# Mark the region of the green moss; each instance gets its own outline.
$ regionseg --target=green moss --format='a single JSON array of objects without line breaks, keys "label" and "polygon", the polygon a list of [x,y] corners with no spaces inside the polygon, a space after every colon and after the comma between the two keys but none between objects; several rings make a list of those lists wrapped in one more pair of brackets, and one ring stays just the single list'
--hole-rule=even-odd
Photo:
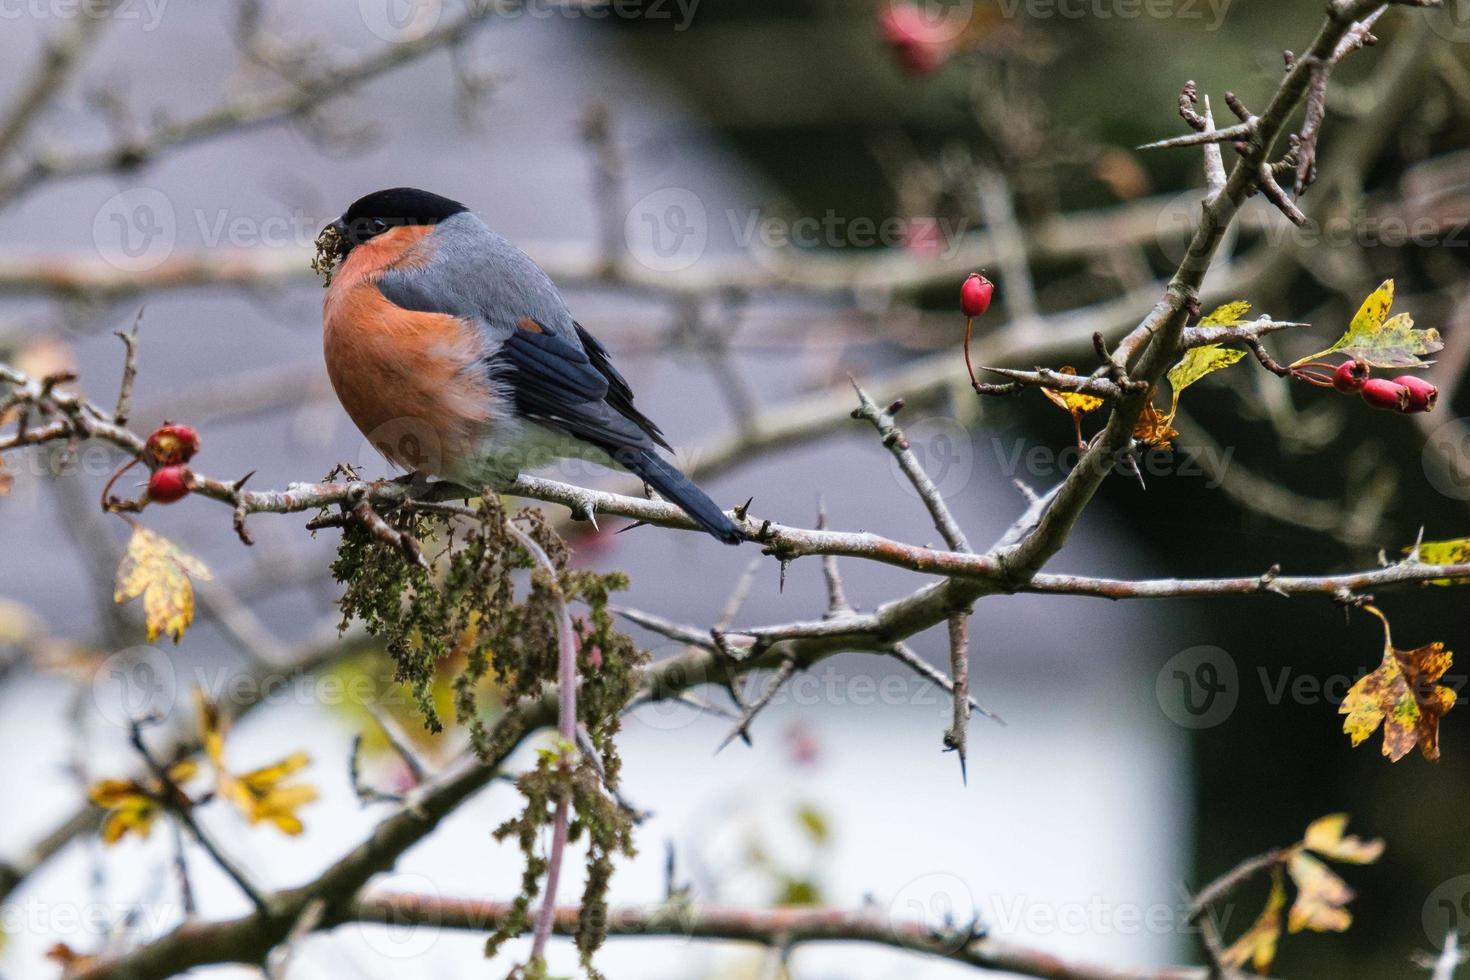
[{"label": "green moss", "polygon": [[[341,603],[343,629],[355,618],[383,644],[395,663],[395,678],[409,687],[429,729],[443,728],[432,700],[436,666],[453,651],[464,652],[464,667],[453,683],[456,719],[468,727],[474,747],[485,760],[501,757],[522,733],[507,725],[486,729],[475,692],[492,670],[508,705],[542,699],[558,675],[555,605],[557,590],[578,613],[574,625],[579,643],[578,719],[602,765],[566,746],[538,754],[536,766],[515,781],[526,803],[520,813],[494,830],[496,840],[514,841],[525,857],[521,886],[504,921],[486,943],[491,955],[507,940],[528,931],[548,864],[538,848],[562,799],[571,806],[570,838],[584,841],[587,853],[581,917],[575,939],[583,967],[593,980],[600,977],[590,961],[607,935],[607,896],[616,854],[634,854],[632,819],[614,798],[622,765],[615,742],[623,712],[637,689],[638,669],[648,658],[616,626],[608,605],[611,594],[629,586],[626,574],[568,570],[569,549],[537,511],[527,510],[513,517],[547,554],[558,573],[554,583],[505,530],[506,515],[497,497],[483,499],[476,520],[453,523],[443,515],[396,512],[381,515],[390,526],[425,543],[433,559],[431,572],[407,560],[401,550],[356,524],[347,525],[332,572],[345,588]],[[545,978],[545,963],[531,962],[512,972],[514,980]]]}]

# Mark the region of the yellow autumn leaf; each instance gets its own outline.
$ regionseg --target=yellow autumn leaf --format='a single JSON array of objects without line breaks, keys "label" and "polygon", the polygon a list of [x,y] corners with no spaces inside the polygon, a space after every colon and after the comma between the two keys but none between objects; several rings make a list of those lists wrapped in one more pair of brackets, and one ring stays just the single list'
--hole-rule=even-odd
[{"label": "yellow autumn leaf", "polygon": [[1275,956],[1281,932],[1281,916],[1287,898],[1282,871],[1277,867],[1272,870],[1272,887],[1265,907],[1250,928],[1239,937],[1224,952],[1222,958],[1227,965],[1239,968],[1249,961],[1257,974],[1264,975],[1268,972]]},{"label": "yellow autumn leaf", "polygon": [[[153,822],[162,811],[163,786],[156,779],[146,785],[131,779],[102,779],[92,784],[88,791],[89,799],[96,805],[108,811],[101,828],[101,836],[104,844],[109,846],[117,843],[130,832],[145,840],[150,836]],[[169,780],[176,786],[191,780],[198,772],[198,765],[188,759],[171,766],[168,772]]]},{"label": "yellow autumn leaf", "polygon": [[[1041,391],[1047,398],[1072,416],[1079,448],[1085,448],[1085,441],[1082,436],[1081,427],[1082,416],[1095,410],[1103,405],[1103,398],[1078,392],[1068,392],[1055,390],[1043,387]],[[1077,375],[1075,369],[1069,365],[1058,369],[1058,373],[1073,376]]]},{"label": "yellow autumn leaf", "polygon": [[285,784],[287,777],[309,765],[309,756],[304,752],[296,752],[273,764],[236,776],[220,769],[218,785],[221,795],[232,801],[251,824],[269,822],[288,835],[299,835],[305,827],[295,811],[317,799],[317,789],[308,783]]},{"label": "yellow autumn leaf", "polygon": [[1190,349],[1184,356],[1166,375],[1172,392],[1170,419],[1176,414],[1181,392],[1207,375],[1235,364],[1244,357],[1245,352],[1237,349],[1224,348],[1216,343]]},{"label": "yellow autumn leaf", "polygon": [[1369,295],[1353,318],[1347,331],[1333,346],[1295,362],[1290,366],[1297,367],[1327,354],[1341,353],[1360,358],[1373,366],[1383,368],[1425,367],[1420,356],[1437,352],[1444,347],[1439,334],[1434,328],[1416,329],[1409,313],[1401,313],[1389,318],[1388,313],[1394,300],[1394,280],[1388,279]]},{"label": "yellow autumn leaf", "polygon": [[1227,326],[1234,325],[1244,322],[1244,318],[1251,311],[1251,303],[1241,300],[1223,304],[1202,318],[1197,325],[1202,326]]},{"label": "yellow autumn leaf", "polygon": [[126,553],[117,570],[114,599],[119,604],[143,595],[148,641],[153,642],[161,635],[171,635],[177,644],[192,621],[194,612],[192,579],[211,580],[211,573],[202,562],[177,548],[166,539],[136,524]]},{"label": "yellow autumn leaf", "polygon": [[1349,818],[1345,812],[1321,817],[1308,827],[1302,845],[1330,860],[1347,863],[1362,864],[1374,863],[1382,854],[1385,846],[1381,839],[1365,841],[1356,836],[1344,834]]},{"label": "yellow autumn leaf", "polygon": [[227,725],[217,706],[200,687],[195,687],[193,692],[201,741],[207,757],[217,769],[223,769],[223,739]]},{"label": "yellow autumn leaf", "polygon": [[[1103,398],[1078,392],[1060,391],[1043,387],[1041,391],[1046,397],[1063,410],[1076,414],[1085,414],[1095,410],[1103,404]],[[1076,377],[1076,369],[1070,366],[1059,368],[1057,373]]]},{"label": "yellow autumn leaf", "polygon": [[1355,748],[1382,725],[1384,736],[1382,754],[1397,762],[1417,744],[1425,759],[1436,762],[1439,757],[1439,719],[1455,705],[1456,692],[1438,683],[1452,663],[1452,653],[1439,641],[1406,652],[1393,647],[1387,618],[1374,606],[1364,606],[1365,610],[1380,618],[1384,625],[1385,636],[1383,661],[1378,668],[1361,678],[1351,687],[1339,708],[1339,713],[1346,716],[1343,728]]},{"label": "yellow autumn leaf", "polygon": [[[1422,542],[1419,546],[1419,558],[1423,563],[1437,565],[1461,564],[1470,562],[1470,537],[1433,542]],[[1470,584],[1470,578],[1446,579],[1432,579],[1428,584],[1443,586],[1462,584]],[[1412,554],[1415,550],[1413,546],[1403,548],[1404,555]]]},{"label": "yellow autumn leaf", "polygon": [[287,835],[301,834],[305,827],[295,811],[318,798],[317,790],[310,783],[286,783],[286,778],[311,764],[306,752],[296,752],[273,764],[238,775],[229,770],[224,761],[224,740],[228,725],[215,705],[201,689],[195,688],[195,698],[202,743],[215,771],[217,793],[236,807],[251,824],[271,823]]},{"label": "yellow autumn leaf", "polygon": [[1344,881],[1323,863],[1301,849],[1291,855],[1287,869],[1298,891],[1288,916],[1288,929],[1292,934],[1307,929],[1319,932],[1346,930],[1351,924],[1351,915],[1345,907],[1356,894]]}]

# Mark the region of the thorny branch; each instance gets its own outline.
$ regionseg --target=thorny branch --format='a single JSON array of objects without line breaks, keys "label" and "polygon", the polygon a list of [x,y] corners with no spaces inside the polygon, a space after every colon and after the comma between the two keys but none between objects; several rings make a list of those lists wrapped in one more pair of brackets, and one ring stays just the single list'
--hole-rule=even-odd
[{"label": "thorny branch", "polygon": [[[846,608],[836,587],[824,619],[731,634],[734,657],[699,629],[674,628],[691,646],[683,654],[647,669],[643,690],[676,697],[690,678],[774,668],[793,672],[843,649],[901,656],[903,639],[940,622],[959,623],[976,597],[1012,591],[1124,598],[1265,594],[1340,596],[1370,588],[1470,577],[1468,565],[1430,566],[1411,559],[1377,569],[1337,576],[1283,576],[1276,567],[1258,576],[1189,580],[1116,580],[1042,573],[1119,454],[1128,450],[1142,395],[1185,348],[1222,341],[1245,343],[1269,370],[1274,363],[1259,344],[1265,329],[1222,336],[1184,327],[1214,253],[1245,198],[1258,191],[1294,209],[1275,180],[1287,159],[1296,171],[1298,193],[1312,176],[1319,116],[1298,135],[1292,155],[1267,163],[1291,113],[1307,97],[1309,120],[1333,64],[1370,39],[1369,29],[1386,4],[1333,0],[1327,21],[1305,57],[1295,59],[1267,109],[1258,117],[1227,95],[1242,123],[1220,131],[1181,97],[1181,113],[1198,133],[1160,145],[1206,145],[1209,196],[1186,257],[1153,310],[1114,350],[1110,364],[1077,384],[1107,383],[1114,403],[1107,426],[1073,473],[993,548],[977,555],[946,533],[948,551],[917,547],[873,535],[785,527],[739,514],[741,530],[782,562],[804,555],[866,558],[942,578],[864,615]],[[309,885],[268,898],[260,915],[224,923],[193,923],[83,976],[159,977],[206,962],[254,962],[307,921],[314,928],[391,914],[359,895],[362,886],[496,774],[503,757],[482,764],[472,760],[427,782],[365,841]],[[244,519],[258,513],[297,513],[340,504],[369,526],[380,509],[424,507],[473,517],[473,511],[444,502],[464,495],[464,488],[440,486],[417,498],[402,484],[348,482],[292,485],[283,491],[246,491],[241,481],[224,482],[196,475],[196,493],[231,504],[240,536],[248,540]],[[136,454],[142,439],[125,427],[128,398],[109,414],[65,391],[66,378],[32,379],[0,363],[0,381],[13,386],[24,409],[17,430],[0,441],[0,450],[94,438]],[[227,107],[228,120],[205,118],[163,129],[127,152],[33,164],[0,186],[0,201],[42,179],[136,165],[167,146],[207,137],[224,128],[287,118],[302,110],[295,101]],[[797,921],[778,909],[742,926],[714,915],[686,932],[784,945],[818,937],[916,943],[918,934],[888,926],[875,936],[849,917],[825,926],[819,913]],[[663,503],[522,477],[508,491],[565,506],[584,520],[600,512],[668,527],[691,528],[679,510]],[[972,965],[1033,975],[1202,977],[1203,971],[1116,972],[1071,966],[974,937],[958,948]],[[520,738],[557,717],[552,693],[502,720]],[[470,905],[447,903],[418,913],[447,926],[470,920]],[[1221,142],[1235,142],[1240,159],[1218,187],[1213,166]],[[555,889],[548,889],[544,911],[552,927],[564,931],[577,910],[552,910]],[[496,906],[481,903],[472,914],[493,922]],[[956,708],[969,702],[956,669]],[[1021,383],[1058,385],[1039,371]],[[0,884],[19,879],[0,868]],[[363,79],[336,79],[332,84],[347,87]]]}]

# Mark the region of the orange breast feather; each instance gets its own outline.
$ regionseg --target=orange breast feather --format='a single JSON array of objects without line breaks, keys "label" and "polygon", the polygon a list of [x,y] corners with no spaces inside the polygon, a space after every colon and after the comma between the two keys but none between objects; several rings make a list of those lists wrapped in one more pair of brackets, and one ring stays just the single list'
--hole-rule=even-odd
[{"label": "orange breast feather", "polygon": [[353,249],[336,274],[324,302],[324,354],[330,379],[345,410],[369,441],[395,464],[432,475],[453,475],[486,430],[491,412],[490,391],[477,365],[484,351],[476,327],[448,314],[408,311],[394,305],[378,290],[376,279],[386,270],[428,260],[432,256],[422,239],[432,228],[420,227],[395,228]]}]

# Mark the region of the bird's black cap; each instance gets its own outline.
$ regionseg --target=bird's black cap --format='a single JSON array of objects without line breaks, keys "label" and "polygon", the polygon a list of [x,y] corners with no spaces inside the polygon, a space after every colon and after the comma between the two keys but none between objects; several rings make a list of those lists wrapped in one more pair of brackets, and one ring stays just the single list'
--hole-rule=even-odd
[{"label": "bird's black cap", "polygon": [[379,219],[395,224],[436,224],[451,216],[468,210],[464,204],[430,192],[413,188],[401,187],[377,191],[361,198],[352,204],[342,217],[349,224],[359,219]]},{"label": "bird's black cap", "polygon": [[355,201],[333,225],[338,231],[340,244],[343,253],[392,227],[411,225],[435,225],[454,215],[468,211],[464,204],[436,194],[415,188],[402,187],[376,191]]}]

